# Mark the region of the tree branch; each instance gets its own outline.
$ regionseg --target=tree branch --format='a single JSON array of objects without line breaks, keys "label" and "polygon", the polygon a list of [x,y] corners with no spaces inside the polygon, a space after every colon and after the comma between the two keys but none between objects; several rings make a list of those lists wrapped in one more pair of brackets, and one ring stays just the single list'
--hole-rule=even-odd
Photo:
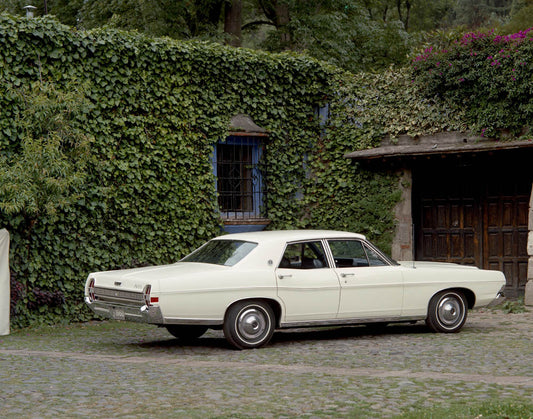
[{"label": "tree branch", "polygon": [[241,27],[242,30],[244,30],[250,27],[262,25],[267,25],[276,26],[272,21],[260,20],[256,21],[248,22]]}]

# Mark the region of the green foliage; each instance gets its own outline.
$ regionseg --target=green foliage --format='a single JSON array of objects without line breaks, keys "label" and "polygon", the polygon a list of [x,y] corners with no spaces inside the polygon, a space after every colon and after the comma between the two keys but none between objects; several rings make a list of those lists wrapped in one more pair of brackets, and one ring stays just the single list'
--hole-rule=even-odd
[{"label": "green foliage", "polygon": [[[30,198],[1,210],[0,224],[11,232],[12,243],[12,326],[86,319],[89,315],[83,304],[83,287],[87,273],[94,271],[174,262],[206,240],[221,233],[214,178],[210,160],[215,142],[226,137],[231,116],[244,112],[270,132],[263,164],[267,169],[267,205],[272,228],[301,227],[342,228],[367,232],[381,244],[389,245],[395,185],[393,176],[378,177],[354,167],[341,154],[370,143],[362,138],[355,144],[349,140],[349,134],[324,136],[314,109],[329,100],[340,113],[344,107],[336,92],[344,76],[338,70],[305,57],[287,53],[275,55],[231,48],[214,44],[157,39],[110,29],[79,33],[47,17],[30,19],[0,16],[0,146],[2,157],[0,172],[11,173],[28,196],[38,197],[36,207]],[[80,133],[91,139],[88,156],[78,137]],[[49,183],[57,189],[46,189]]]},{"label": "green foliage", "polygon": [[[292,50],[302,52],[353,72],[362,71],[375,72],[393,65],[404,65],[408,52],[427,36],[425,32],[459,27],[463,31],[488,27],[503,27],[506,33],[532,26],[531,0],[500,1],[496,0],[436,0],[429,2],[421,0],[243,0],[241,17],[242,45],[272,51]],[[63,23],[85,30],[101,27],[110,27],[123,30],[134,30],[152,36],[167,36],[177,39],[210,40],[225,44],[229,40],[225,21],[231,15],[225,13],[232,0],[46,0],[48,13],[55,16]],[[23,15],[26,2],[22,0],[0,0],[0,11]],[[35,2],[37,16],[44,15],[44,2]]]},{"label": "green foliage", "polygon": [[81,110],[83,97],[75,90],[65,93],[58,91],[51,86],[38,83],[23,87],[14,92],[7,93],[16,99],[19,115],[14,119],[22,135],[20,152],[0,153],[0,210],[9,215],[22,213],[28,223],[33,222],[42,214],[53,216],[58,210],[79,199],[79,195],[73,191],[82,189],[85,176],[85,168],[88,155],[89,138],[78,128],[73,126],[73,120]]},{"label": "green foliage", "polygon": [[439,100],[449,105],[452,112],[464,109],[465,121],[474,131],[488,137],[503,138],[508,137],[515,138],[527,132],[533,118],[533,97],[530,92],[533,81],[533,47],[532,28],[510,35],[503,36],[492,33],[469,33],[446,50],[434,50],[429,48],[421,55],[415,59],[412,66],[413,78],[426,98]]},{"label": "green foliage", "polygon": [[[0,204],[0,225],[11,231],[12,243],[13,326],[83,319],[90,315],[82,304],[84,278],[92,271],[174,262],[208,239],[222,232],[210,157],[215,143],[227,136],[230,117],[243,112],[270,132],[262,165],[266,170],[266,205],[272,228],[330,228],[362,232],[388,251],[395,225],[392,209],[400,197],[395,173],[380,173],[344,158],[345,153],[376,146],[384,137],[395,138],[403,134],[415,135],[482,126],[473,112],[460,106],[476,99],[475,83],[489,90],[491,101],[475,103],[482,118],[494,117],[494,127],[520,128],[524,123],[523,116],[531,118],[531,96],[524,96],[533,71],[519,73],[517,85],[496,77],[460,43],[454,48],[455,54],[442,52],[452,65],[471,73],[473,86],[464,93],[444,75],[413,69],[354,75],[309,58],[290,53],[274,54],[224,47],[217,44],[156,39],[112,29],[78,32],[49,18],[28,19],[0,16]],[[529,69],[531,41],[502,40],[500,62],[511,59]],[[472,40],[473,53],[485,46],[487,55],[495,40]],[[328,125],[322,126],[315,109],[329,104]],[[430,54],[420,64],[433,69],[440,54]],[[512,104],[519,112],[490,113],[494,109]],[[491,73],[496,83],[492,91],[488,83]],[[467,64],[479,67],[480,78]]]},{"label": "green foliage", "polygon": [[81,186],[83,181],[84,173],[79,166],[62,152],[60,138],[53,134],[48,140],[27,138],[22,141],[22,149],[20,153],[15,155],[10,159],[4,156],[0,157],[0,209],[7,214],[14,214],[22,212],[33,218],[43,213],[50,215],[55,214],[59,208],[64,207],[75,198],[68,193],[70,189]]},{"label": "green foliage", "polygon": [[524,304],[524,299],[525,298],[521,297],[519,299],[515,300],[506,300],[503,304],[493,307],[496,309],[502,310],[505,313],[521,313],[528,312]]},{"label": "green foliage", "polygon": [[306,53],[313,57],[354,72],[361,71],[378,71],[394,63],[399,65],[405,61],[411,42],[402,22],[397,19],[386,20],[376,19],[360,0],[348,0],[340,2],[328,1],[296,1],[288,1],[287,24],[282,28],[279,23],[280,17],[274,14],[276,1],[260,1],[261,4],[270,4],[273,16],[267,13],[268,19],[278,28],[267,33],[263,42],[258,46],[269,51],[281,51],[288,49]]},{"label": "green foliage", "polygon": [[[215,44],[157,39],[112,29],[78,32],[49,18],[29,19],[0,16],[0,177],[0,225],[11,231],[12,243],[13,326],[83,319],[90,315],[82,304],[84,278],[92,271],[174,262],[207,239],[222,233],[210,157],[215,143],[227,136],[230,117],[244,112],[270,132],[262,165],[266,170],[266,205],[272,228],[331,228],[361,232],[389,251],[394,227],[393,207],[400,197],[395,173],[380,173],[344,158],[345,153],[376,146],[384,137],[395,138],[403,134],[416,135],[481,126],[470,109],[461,109],[461,105],[477,98],[473,85],[465,94],[445,76],[417,68],[356,76],[312,59],[290,53],[274,54],[225,47]],[[496,77],[490,103],[480,102],[480,115],[487,120],[492,110],[513,103],[520,112],[493,115],[496,127],[523,127],[522,114],[531,117],[531,97],[524,94],[533,71],[523,71],[516,86]],[[452,52],[441,52],[451,64],[471,72],[474,84],[487,88],[490,71],[459,43]],[[503,48],[514,48],[497,59],[502,62],[512,57],[529,69],[531,41],[501,40]],[[328,125],[322,126],[315,109],[329,104]],[[495,40],[472,40],[473,55],[483,45],[489,50]],[[420,64],[433,69],[440,54],[429,54]],[[467,64],[479,67],[480,80]],[[509,102],[510,98],[523,98],[523,103]]]},{"label": "green foliage", "polygon": [[516,2],[513,6],[512,12],[509,21],[504,25],[503,29],[503,33],[515,33],[526,28],[533,27],[533,0],[521,0]]},{"label": "green foliage", "polygon": [[504,22],[509,15],[513,7],[513,2],[516,7],[516,1],[484,0],[457,0],[454,9],[455,19],[459,25],[465,25],[470,28],[493,27]]}]

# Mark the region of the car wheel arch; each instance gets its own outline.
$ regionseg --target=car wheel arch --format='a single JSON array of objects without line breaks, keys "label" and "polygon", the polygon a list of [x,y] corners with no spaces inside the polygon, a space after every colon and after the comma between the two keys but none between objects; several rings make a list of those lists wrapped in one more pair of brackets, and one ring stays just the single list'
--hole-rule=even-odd
[{"label": "car wheel arch", "polygon": [[237,304],[245,302],[261,302],[269,305],[273,311],[275,316],[275,327],[279,329],[282,315],[282,309],[281,304],[276,300],[271,298],[259,297],[255,298],[251,298],[240,299],[234,301],[226,308],[224,316],[224,320],[225,322],[231,308]]},{"label": "car wheel arch", "polygon": [[474,306],[476,301],[476,297],[473,291],[467,288],[459,287],[454,287],[446,289],[439,290],[439,291],[434,293],[434,295],[430,298],[432,298],[437,294],[443,292],[458,292],[462,294],[465,298],[467,303],[467,309],[472,309]]}]

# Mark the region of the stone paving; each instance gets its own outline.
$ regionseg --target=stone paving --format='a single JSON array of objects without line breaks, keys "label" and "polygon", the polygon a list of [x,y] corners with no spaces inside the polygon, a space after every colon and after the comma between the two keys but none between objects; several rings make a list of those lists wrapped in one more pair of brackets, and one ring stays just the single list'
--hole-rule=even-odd
[{"label": "stone paving", "polygon": [[0,338],[0,418],[95,417],[189,417],[194,418],[217,417],[387,417],[437,406],[474,403],[489,400],[533,402],[533,313],[506,314],[498,310],[481,309],[470,312],[465,328],[459,334],[432,334],[421,324],[391,326],[377,332],[364,326],[321,329],[305,329],[277,332],[269,346],[257,350],[239,351],[231,350],[220,331],[211,331],[195,342],[183,345],[163,329],[135,323],[99,322],[20,331]]}]

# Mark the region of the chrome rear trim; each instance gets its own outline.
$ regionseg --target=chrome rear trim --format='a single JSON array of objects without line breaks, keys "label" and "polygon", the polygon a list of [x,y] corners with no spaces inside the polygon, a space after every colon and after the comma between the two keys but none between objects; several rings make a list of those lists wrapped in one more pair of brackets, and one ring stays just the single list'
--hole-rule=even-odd
[{"label": "chrome rear trim", "polygon": [[112,289],[100,287],[94,287],[94,294],[95,302],[106,302],[122,304],[131,305],[139,305],[139,307],[144,304],[143,293],[141,292],[128,291],[122,290]]}]

